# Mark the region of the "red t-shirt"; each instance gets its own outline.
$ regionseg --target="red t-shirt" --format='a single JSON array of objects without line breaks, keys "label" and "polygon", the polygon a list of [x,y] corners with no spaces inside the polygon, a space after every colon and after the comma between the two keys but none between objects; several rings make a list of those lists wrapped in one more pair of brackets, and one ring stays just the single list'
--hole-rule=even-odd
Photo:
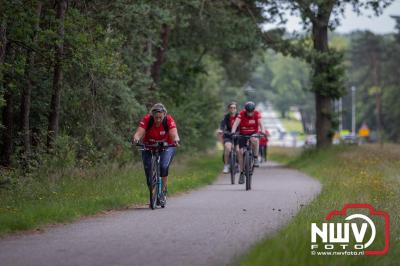
[{"label": "red t-shirt", "polygon": [[269,133],[266,129],[264,133],[266,134],[266,136],[262,136],[260,139],[260,140],[259,144],[264,146],[267,145],[268,141],[268,137]]},{"label": "red t-shirt", "polygon": [[239,114],[238,117],[241,121],[239,126],[239,130],[241,135],[251,135],[258,132],[259,125],[258,121],[261,117],[261,115],[258,111],[254,111],[253,116],[249,117],[247,115],[246,110],[242,110]]},{"label": "red t-shirt", "polygon": [[[165,141],[169,143],[167,144],[173,144],[173,141],[168,133],[169,132],[166,132],[162,123],[161,122],[159,126],[156,126],[155,120],[154,122],[150,129],[146,131],[143,141],[144,144],[153,144],[158,141]],[[146,114],[140,122],[138,126],[146,130],[147,127],[150,120],[150,114]],[[172,117],[168,114],[166,117],[169,130],[176,128],[176,124]]]}]

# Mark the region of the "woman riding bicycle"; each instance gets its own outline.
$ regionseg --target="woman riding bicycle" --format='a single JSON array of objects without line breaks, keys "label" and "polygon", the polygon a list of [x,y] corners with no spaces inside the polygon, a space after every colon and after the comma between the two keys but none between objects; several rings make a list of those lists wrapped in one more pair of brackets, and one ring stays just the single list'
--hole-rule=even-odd
[{"label": "woman riding bicycle", "polygon": [[[261,114],[255,110],[255,103],[250,101],[245,104],[245,108],[240,112],[233,125],[231,133],[233,134],[239,128],[240,135],[250,136],[258,132],[265,132],[261,120]],[[244,184],[244,175],[243,168],[244,170],[243,155],[243,148],[246,146],[247,140],[245,137],[239,137],[239,148],[240,150],[238,158],[239,162],[240,172],[239,184]],[[254,157],[254,166],[258,167],[258,160],[259,138],[250,138],[250,142],[252,146]]]},{"label": "woman riding bicycle", "polygon": [[220,128],[218,132],[221,138],[224,145],[224,166],[223,173],[229,173],[229,154],[231,151],[234,145],[232,135],[227,133],[231,132],[232,126],[234,122],[238,115],[237,110],[237,103],[235,102],[231,102],[228,106],[228,112],[224,117],[220,124]]},{"label": "woman riding bicycle", "polygon": [[[139,126],[133,136],[133,142],[138,143],[142,139],[143,144],[151,145],[160,142],[166,142],[170,145],[174,145],[179,146],[180,139],[174,119],[168,114],[164,104],[158,103],[151,108],[150,112],[143,117],[139,124]],[[160,172],[162,179],[162,185],[163,197],[165,194],[169,167],[175,153],[176,149],[175,147],[168,147],[160,154]],[[152,153],[148,150],[144,150],[142,153],[142,158],[148,186],[150,186],[151,170],[151,159]],[[160,199],[161,201],[165,199]]]}]

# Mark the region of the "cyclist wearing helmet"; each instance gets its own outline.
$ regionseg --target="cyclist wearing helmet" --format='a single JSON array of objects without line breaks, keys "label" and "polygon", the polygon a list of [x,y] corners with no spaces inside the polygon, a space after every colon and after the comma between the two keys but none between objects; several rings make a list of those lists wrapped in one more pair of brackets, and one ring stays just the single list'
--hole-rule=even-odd
[{"label": "cyclist wearing helmet", "polygon": [[231,152],[233,144],[232,135],[227,133],[227,132],[231,132],[232,126],[234,122],[238,115],[237,110],[237,104],[236,102],[232,102],[226,107],[228,108],[228,112],[224,117],[220,124],[220,128],[218,132],[222,138],[222,139],[224,146],[224,166],[223,173],[229,173],[229,153]]},{"label": "cyclist wearing helmet", "polygon": [[[255,102],[250,101],[245,104],[245,108],[241,111],[233,124],[231,133],[233,134],[239,128],[240,135],[246,135],[248,136],[258,132],[265,132],[261,120],[261,114],[255,110]],[[246,138],[239,138],[239,146],[240,150],[238,158],[241,174],[240,172],[239,184],[244,184],[243,159],[243,149],[246,145]],[[254,162],[255,160],[254,166],[259,167],[258,159],[259,147],[259,142],[258,138],[251,138],[250,141],[252,146],[254,157]]]},{"label": "cyclist wearing helmet", "polygon": [[[173,118],[168,114],[164,104],[158,103],[151,108],[150,112],[143,117],[139,124],[139,126],[133,136],[133,142],[138,143],[143,138],[142,142],[149,145],[154,144],[157,142],[164,141],[171,145],[179,146],[180,139],[177,130],[176,124]],[[162,191],[165,192],[166,188],[169,167],[175,153],[176,147],[169,147],[160,154],[160,171],[162,179]],[[151,151],[142,151],[142,158],[148,186],[150,186],[151,170]],[[161,202],[164,199],[160,199]]]}]

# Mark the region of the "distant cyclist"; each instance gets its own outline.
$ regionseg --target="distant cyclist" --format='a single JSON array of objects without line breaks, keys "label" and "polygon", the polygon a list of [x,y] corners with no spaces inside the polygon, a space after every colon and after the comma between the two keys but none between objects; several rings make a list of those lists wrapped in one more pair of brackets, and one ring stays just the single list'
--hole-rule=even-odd
[{"label": "distant cyclist", "polygon": [[[168,114],[164,104],[158,103],[151,108],[150,112],[143,117],[139,124],[139,126],[133,136],[133,142],[138,143],[142,139],[143,144],[149,145],[164,141],[171,145],[176,144],[178,147],[180,139],[174,119]],[[169,147],[161,153],[160,160],[160,172],[162,179],[162,195],[164,196],[166,188],[169,167],[175,153],[176,149],[175,147]],[[151,170],[151,152],[147,150],[148,151],[142,151],[142,158],[148,186],[150,186]],[[160,201],[165,200],[162,197]]]},{"label": "distant cyclist", "polygon": [[261,160],[266,161],[267,156],[268,140],[269,142],[268,136],[269,138],[269,133],[267,129],[266,128],[264,132],[261,132],[265,134],[260,138],[259,143],[259,155],[261,158]]},{"label": "distant cyclist", "polygon": [[228,133],[231,132],[233,124],[238,115],[237,108],[237,104],[236,102],[232,102],[227,105],[228,112],[224,117],[220,124],[219,134],[222,136],[222,141],[224,145],[224,164],[223,173],[229,173],[229,154],[231,151],[234,145],[232,137],[232,135]]},{"label": "distant cyclist", "polygon": [[[245,104],[244,110],[241,110],[232,127],[231,133],[233,134],[239,128],[240,135],[244,135],[249,136],[254,134],[258,132],[265,132],[261,120],[261,114],[255,110],[255,102],[250,101]],[[246,138],[240,136],[239,141],[239,146],[240,150],[238,158],[239,160],[240,172],[239,184],[244,184],[244,175],[243,168],[244,170],[243,155],[243,149],[246,145]],[[250,138],[250,142],[252,146],[254,157],[254,166],[259,166],[258,158],[259,148],[259,138]]]}]

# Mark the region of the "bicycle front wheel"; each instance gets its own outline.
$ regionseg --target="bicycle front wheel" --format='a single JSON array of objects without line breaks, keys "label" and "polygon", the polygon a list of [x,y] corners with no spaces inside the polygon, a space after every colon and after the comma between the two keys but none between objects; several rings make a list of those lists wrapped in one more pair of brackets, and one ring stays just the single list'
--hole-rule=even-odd
[{"label": "bicycle front wheel", "polygon": [[230,156],[230,170],[231,180],[231,184],[235,184],[236,167],[236,157],[235,152],[231,151]]},{"label": "bicycle front wheel", "polygon": [[157,205],[158,191],[158,183],[157,185],[158,177],[158,166],[157,157],[155,156],[152,157],[151,168],[151,177],[149,191],[150,189],[150,208],[154,210],[154,208],[155,210]]},{"label": "bicycle front wheel", "polygon": [[251,188],[251,167],[252,167],[251,163],[251,159],[252,159],[250,154],[247,150],[245,153],[244,164],[245,162],[244,169],[245,167],[246,184],[246,190],[250,190]]}]

